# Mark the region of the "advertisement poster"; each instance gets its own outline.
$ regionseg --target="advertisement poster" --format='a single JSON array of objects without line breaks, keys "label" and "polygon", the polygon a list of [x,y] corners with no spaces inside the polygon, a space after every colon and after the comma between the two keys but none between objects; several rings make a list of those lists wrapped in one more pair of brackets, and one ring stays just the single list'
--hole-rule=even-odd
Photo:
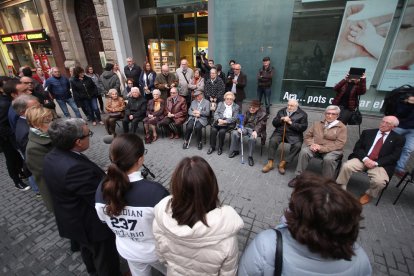
[{"label": "advertisement poster", "polygon": [[388,60],[387,66],[379,85],[379,90],[390,91],[406,84],[414,86],[414,0],[409,0],[403,13],[400,27]]},{"label": "advertisement poster", "polygon": [[48,72],[51,68],[47,55],[43,54],[41,54],[41,56],[42,66],[41,66],[44,72]]},{"label": "advertisement poster", "polygon": [[333,58],[326,83],[326,87],[332,87],[345,77],[351,67],[366,68],[366,84],[368,89],[370,85],[383,49],[396,8],[398,0],[368,0],[366,1],[348,1],[345,10]]},{"label": "advertisement poster", "polygon": [[34,53],[33,56],[34,61],[35,65],[35,68],[42,68],[41,63],[41,62],[40,58],[38,54]]}]

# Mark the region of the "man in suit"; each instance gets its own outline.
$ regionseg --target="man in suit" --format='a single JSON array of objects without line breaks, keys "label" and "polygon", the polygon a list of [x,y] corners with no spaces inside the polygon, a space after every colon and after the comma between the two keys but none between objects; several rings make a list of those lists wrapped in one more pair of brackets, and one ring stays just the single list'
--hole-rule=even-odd
[{"label": "man in suit", "polygon": [[278,147],[284,136],[284,143],[290,143],[290,148],[289,153],[284,160],[280,160],[278,167],[279,174],[285,174],[285,169],[287,164],[293,161],[296,156],[300,152],[303,141],[303,134],[306,130],[308,126],[308,118],[307,113],[300,108],[298,101],[294,99],[290,99],[288,102],[286,107],[279,110],[275,118],[273,119],[272,124],[275,128],[275,129],[269,141],[268,154],[268,163],[263,167],[262,172],[266,173],[274,168],[274,160],[276,153]]},{"label": "man in suit", "polygon": [[167,98],[167,101],[165,111],[166,115],[159,124],[159,126],[169,130],[170,134],[169,139],[179,139],[179,132],[177,127],[181,125],[185,122],[187,115],[187,108],[186,99],[178,94],[177,88],[173,87],[170,91],[171,96]]},{"label": "man in suit", "polygon": [[190,137],[193,131],[195,131],[196,139],[197,139],[198,149],[201,150],[202,148],[201,135],[202,137],[202,128],[208,124],[208,118],[210,114],[210,103],[208,100],[204,99],[203,92],[196,90],[194,93],[195,100],[192,101],[188,114],[189,118],[186,123],[185,142],[184,140],[183,149],[187,148],[190,142]]},{"label": "man in suit", "polygon": [[336,181],[344,190],[353,172],[360,171],[366,171],[370,179],[370,187],[360,199],[360,204],[368,204],[373,197],[377,197],[380,192],[385,186],[387,181],[391,178],[405,142],[405,138],[392,130],[399,125],[399,120],[394,116],[385,116],[382,120],[378,129],[364,130],[361,135],[354,148],[353,153],[349,156],[349,160],[343,165]]},{"label": "man in suit", "polygon": [[[90,138],[93,134],[83,119],[72,118],[53,121],[49,128],[48,132],[55,148],[45,156],[44,167],[49,169],[44,170],[44,177],[51,194],[58,228],[60,236],[79,242],[81,246],[82,257],[89,273],[96,273],[100,275],[120,275],[120,265],[113,232],[98,218],[95,208],[95,194],[98,186],[105,174],[103,170],[81,153],[89,148]],[[93,262],[88,261],[92,258]]]},{"label": "man in suit", "polygon": [[234,93],[236,98],[235,97],[235,102],[239,107],[240,112],[242,112],[242,105],[243,101],[246,97],[244,89],[247,84],[247,79],[246,75],[242,72],[241,71],[241,65],[239,64],[235,64],[233,68],[234,72],[235,73],[231,76],[227,78],[227,85],[230,89],[230,91]]}]

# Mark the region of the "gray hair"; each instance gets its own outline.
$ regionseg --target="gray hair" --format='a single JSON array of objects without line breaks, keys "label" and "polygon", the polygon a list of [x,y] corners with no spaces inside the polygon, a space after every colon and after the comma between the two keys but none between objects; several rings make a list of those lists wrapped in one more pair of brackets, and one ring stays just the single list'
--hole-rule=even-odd
[{"label": "gray hair", "polygon": [[76,140],[80,138],[84,135],[83,132],[83,127],[87,124],[83,119],[77,118],[64,118],[58,119],[53,121],[49,126],[48,133],[51,139],[54,146],[59,149],[64,150],[70,150],[74,147]]},{"label": "gray hair", "polygon": [[16,113],[16,114],[20,115],[24,114],[27,108],[29,101],[38,101],[38,100],[35,96],[24,94],[23,94],[14,99],[12,103],[12,107]]},{"label": "gray hair", "polygon": [[152,94],[156,94],[161,95],[161,91],[158,89],[154,89],[152,92]]},{"label": "gray hair", "polygon": [[335,110],[339,115],[340,111],[340,108],[338,106],[334,105],[330,105],[326,107],[325,112],[329,110]]},{"label": "gray hair", "polygon": [[140,91],[138,87],[132,87],[130,91],[131,92],[138,92],[140,95]]}]

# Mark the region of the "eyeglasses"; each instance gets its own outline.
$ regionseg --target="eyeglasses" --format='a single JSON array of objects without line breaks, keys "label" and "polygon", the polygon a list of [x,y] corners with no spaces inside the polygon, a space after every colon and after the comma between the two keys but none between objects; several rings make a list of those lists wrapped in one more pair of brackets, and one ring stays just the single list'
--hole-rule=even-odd
[{"label": "eyeglasses", "polygon": [[83,139],[87,137],[92,137],[94,133],[90,130],[89,130],[88,134],[84,135],[83,135],[77,139]]},{"label": "eyeglasses", "polygon": [[232,69],[235,71],[240,71],[242,69]]},{"label": "eyeglasses", "polygon": [[225,98],[225,100],[233,100],[233,98]]},{"label": "eyeglasses", "polygon": [[23,84],[32,84],[34,82],[20,82]]},{"label": "eyeglasses", "polygon": [[325,112],[325,115],[336,116],[338,116],[340,114],[338,113]]}]

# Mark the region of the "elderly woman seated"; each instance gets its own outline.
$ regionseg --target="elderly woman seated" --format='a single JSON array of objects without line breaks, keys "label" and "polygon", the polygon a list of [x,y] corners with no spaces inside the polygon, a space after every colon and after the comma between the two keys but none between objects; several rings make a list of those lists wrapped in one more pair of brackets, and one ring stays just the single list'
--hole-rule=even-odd
[{"label": "elderly woman seated", "polygon": [[124,99],[118,95],[118,93],[116,89],[110,89],[108,93],[109,97],[106,101],[106,105],[105,107],[107,114],[108,112],[108,116],[105,120],[105,127],[109,135],[113,135],[116,136],[115,127],[116,129],[116,121],[118,120],[122,120],[124,116],[125,104]]},{"label": "elderly woman seated", "polygon": [[239,113],[239,106],[234,103],[235,97],[234,93],[230,92],[224,93],[224,102],[219,102],[216,110],[214,114],[214,121],[211,128],[210,139],[210,148],[206,154],[211,154],[215,151],[216,147],[216,139],[218,134],[219,138],[217,155],[221,155],[225,137],[225,133],[229,130],[234,129],[236,125],[237,117]]},{"label": "elderly woman seated", "polygon": [[[150,100],[147,105],[147,111],[146,113],[147,117],[143,119],[146,134],[145,138],[145,142],[147,143],[155,142],[158,138],[156,128],[157,124],[164,118],[165,104],[164,100],[160,98],[161,94],[160,89],[154,89],[152,93],[154,98]],[[152,137],[150,134],[149,127],[152,131]]]},{"label": "elderly woman seated", "polygon": [[[357,199],[347,192],[343,190],[332,180],[313,174],[305,173],[298,177],[297,185],[291,195],[289,205],[282,218],[282,224],[274,229],[265,230],[257,235],[247,248],[240,261],[238,275],[333,275],[350,276],[357,275],[366,276],[371,275],[372,271],[368,257],[362,247],[356,243],[359,232],[362,208]],[[283,244],[283,250],[275,257],[276,251],[280,244]],[[279,259],[283,259],[283,267],[277,265]]]}]

